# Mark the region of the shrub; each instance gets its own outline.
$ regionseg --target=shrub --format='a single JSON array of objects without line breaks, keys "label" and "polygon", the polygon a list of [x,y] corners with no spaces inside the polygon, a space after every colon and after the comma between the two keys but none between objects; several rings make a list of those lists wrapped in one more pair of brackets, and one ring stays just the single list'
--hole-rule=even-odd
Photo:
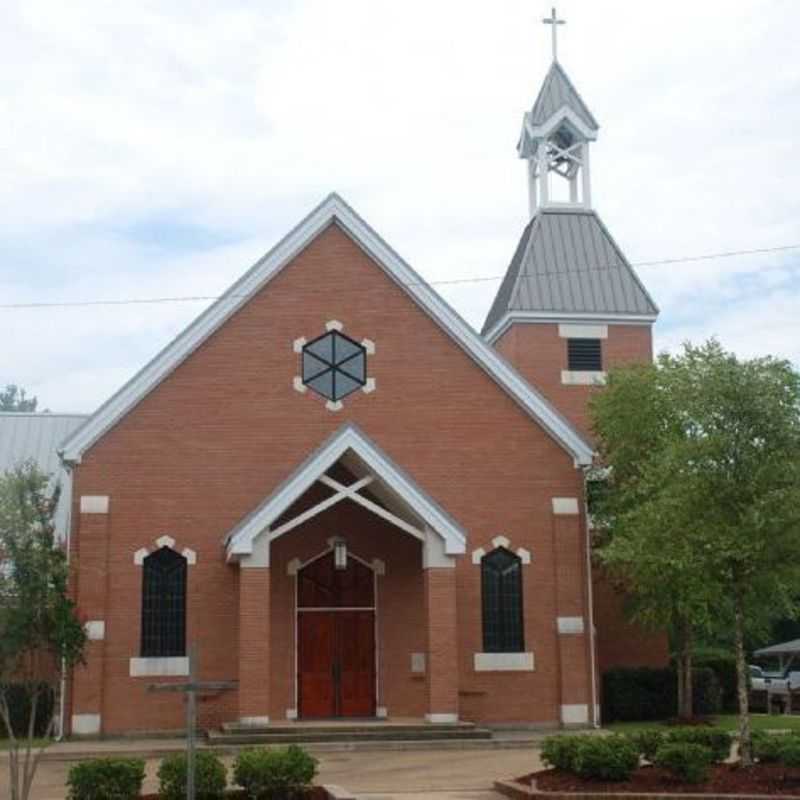
[{"label": "shrub", "polygon": [[105,758],[80,762],[70,768],[66,782],[69,789],[68,800],[132,800],[139,797],[145,775],[145,762],[141,759]]},{"label": "shrub", "polygon": [[[11,725],[15,736],[20,737],[27,737],[31,703],[31,692],[29,686],[21,683],[13,683],[5,686],[4,690],[9,709]],[[52,688],[43,685],[38,701],[34,729],[34,736],[41,737],[45,734],[54,712],[55,694]],[[0,738],[4,738],[7,734],[5,726],[0,720]]]},{"label": "shrub", "polygon": [[[673,717],[677,714],[677,678],[673,668],[628,668],[618,667],[604,672],[602,682],[602,696],[604,717],[607,722],[620,721],[639,721],[658,720]],[[693,704],[696,715],[711,715],[721,711],[722,691],[714,670],[704,667],[693,669]]]},{"label": "shrub", "polygon": [[576,735],[554,735],[546,738],[542,744],[541,757],[544,763],[556,769],[568,772],[573,772],[578,749],[582,740],[587,737]]},{"label": "shrub", "polygon": [[616,735],[610,736],[582,736],[574,762],[574,772],[582,778],[613,782],[627,781],[639,764],[639,755],[636,747],[627,737]]},{"label": "shrub", "polygon": [[676,680],[674,671],[669,669],[639,668],[627,668],[617,667],[604,672],[602,680],[602,691],[603,713],[605,721],[641,721],[663,719],[673,716],[676,712]]},{"label": "shrub", "polygon": [[720,763],[724,761],[730,756],[731,746],[731,737],[729,733],[709,728],[697,727],[676,728],[666,735],[666,743],[673,744],[692,744],[707,747],[711,752],[713,763]]},{"label": "shrub", "polygon": [[668,743],[661,746],[655,754],[654,762],[657,766],[667,769],[676,778],[687,783],[700,783],[707,780],[709,768],[713,760],[711,749],[703,745],[686,742],[684,743]]},{"label": "shrub", "polygon": [[752,734],[753,752],[756,759],[761,763],[777,763],[781,761],[782,750],[786,742],[785,738],[779,735],[775,735],[765,732],[759,731]]},{"label": "shrub", "polygon": [[291,745],[286,748],[264,749],[254,748],[241,751],[234,762],[233,773],[235,782],[241,786],[252,800],[260,800],[280,794],[284,795],[306,788],[310,785],[317,773],[317,760],[297,745]]},{"label": "shrub", "polygon": [[645,730],[628,736],[643,758],[652,763],[654,760],[656,752],[665,742],[665,735],[663,732],[654,730]]},{"label": "shrub", "polygon": [[793,737],[787,737],[782,743],[780,749],[780,761],[785,767],[794,768],[800,767],[800,739]]},{"label": "shrub", "polygon": [[[223,796],[227,783],[226,768],[218,756],[211,752],[200,751],[195,753],[195,786],[197,800],[217,800]],[[183,800],[186,796],[187,774],[187,756],[183,753],[167,756],[162,760],[157,773],[159,780],[159,793],[161,800]]]}]

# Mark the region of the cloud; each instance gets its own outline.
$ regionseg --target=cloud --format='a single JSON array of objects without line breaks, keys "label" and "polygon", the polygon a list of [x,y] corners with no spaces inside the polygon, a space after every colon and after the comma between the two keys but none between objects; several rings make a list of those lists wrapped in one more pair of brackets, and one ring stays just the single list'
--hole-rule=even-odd
[{"label": "cloud", "polygon": [[[549,3],[361,0],[328,0],[140,3],[123,5],[87,0],[66,5],[50,0],[11,0],[0,33],[0,205],[0,297],[3,302],[214,294],[226,287],[332,189],[340,191],[429,281],[503,274],[526,220],[525,172],[513,149],[523,110],[533,101],[549,61],[549,37],[537,20],[549,12]],[[654,4],[620,0],[564,0],[559,7],[562,62],[603,127],[592,157],[594,203],[632,262],[800,241],[795,132],[800,124],[800,64],[795,56],[800,7],[789,0]],[[53,409],[93,408],[203,308],[200,304],[6,312],[0,319],[0,336],[14,345],[0,354],[0,379],[26,383]],[[641,276],[663,310],[656,343],[672,347],[683,335],[717,330],[728,347],[795,358],[796,323],[786,305],[797,301],[796,255],[726,259],[641,269]],[[473,325],[480,327],[497,282],[442,287],[442,292]]]}]

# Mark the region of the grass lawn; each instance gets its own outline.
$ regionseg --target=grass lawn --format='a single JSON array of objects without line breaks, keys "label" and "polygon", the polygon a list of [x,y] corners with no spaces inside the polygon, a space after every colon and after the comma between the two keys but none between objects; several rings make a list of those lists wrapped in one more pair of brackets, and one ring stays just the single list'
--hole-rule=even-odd
[{"label": "grass lawn", "polygon": [[[4,751],[9,749],[9,739],[0,737],[0,751]],[[38,739],[34,739],[34,748],[38,748],[45,744],[49,744],[52,743],[52,740]]]},{"label": "grass lawn", "polygon": [[[800,715],[781,715],[751,714],[751,723],[753,731],[772,730],[787,730],[800,731]],[[656,721],[652,722],[619,722],[605,726],[607,730],[617,733],[633,733],[645,730],[666,730],[670,729],[662,722]],[[713,718],[715,728],[732,732],[738,730],[738,718],[735,714],[721,715]]]}]

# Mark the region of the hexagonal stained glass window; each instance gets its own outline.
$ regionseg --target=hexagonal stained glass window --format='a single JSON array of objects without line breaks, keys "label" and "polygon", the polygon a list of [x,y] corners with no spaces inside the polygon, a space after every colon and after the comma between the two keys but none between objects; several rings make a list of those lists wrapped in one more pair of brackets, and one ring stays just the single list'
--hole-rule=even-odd
[{"label": "hexagonal stained glass window", "polygon": [[336,402],[364,386],[366,382],[366,348],[338,331],[333,330],[306,344],[302,349],[302,383],[328,400]]}]

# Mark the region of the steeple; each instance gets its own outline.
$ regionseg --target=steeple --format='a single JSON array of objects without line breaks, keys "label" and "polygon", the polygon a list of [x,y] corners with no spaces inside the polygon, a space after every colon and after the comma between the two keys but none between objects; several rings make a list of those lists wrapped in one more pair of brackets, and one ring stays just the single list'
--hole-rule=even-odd
[{"label": "steeple", "polygon": [[528,160],[529,206],[531,218],[540,208],[564,207],[591,208],[591,188],[589,158],[589,144],[597,138],[599,125],[557,59],[557,26],[566,23],[558,19],[554,8],[551,17],[542,21],[552,26],[553,61],[531,110],[524,114],[522,130],[517,147],[519,157]]}]

